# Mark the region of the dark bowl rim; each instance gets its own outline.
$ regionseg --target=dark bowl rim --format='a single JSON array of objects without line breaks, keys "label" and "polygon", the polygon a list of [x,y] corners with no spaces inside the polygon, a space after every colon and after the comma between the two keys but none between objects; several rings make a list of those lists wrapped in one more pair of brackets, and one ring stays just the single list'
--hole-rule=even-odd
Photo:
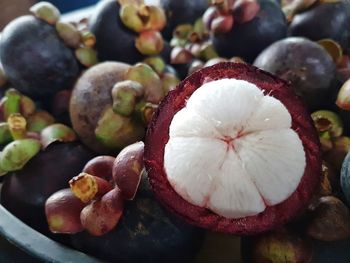
[{"label": "dark bowl rim", "polygon": [[4,207],[0,204],[0,235],[9,241],[9,242],[30,255],[45,262],[62,263],[75,263],[79,262],[90,263],[103,263],[104,261],[100,260],[76,250],[67,247],[57,242],[52,240],[25,224],[13,215]]}]

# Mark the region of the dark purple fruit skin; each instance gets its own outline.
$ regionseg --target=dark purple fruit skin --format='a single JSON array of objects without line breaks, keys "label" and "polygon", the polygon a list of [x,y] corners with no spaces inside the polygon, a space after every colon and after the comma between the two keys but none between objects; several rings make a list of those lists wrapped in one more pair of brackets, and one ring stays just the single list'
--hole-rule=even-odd
[{"label": "dark purple fruit skin", "polygon": [[13,214],[21,220],[33,228],[45,234],[50,233],[46,220],[45,213],[45,203],[48,197],[60,189],[69,187],[68,182],[72,177],[78,175],[86,163],[95,155],[80,144],[74,143],[53,143],[46,150],[41,152],[26,164],[22,170],[8,174],[5,178],[1,193],[1,204]]},{"label": "dark purple fruit skin", "polygon": [[32,16],[23,16],[14,20],[6,26],[2,33],[0,43],[0,59],[7,76],[12,85],[21,92],[35,98],[40,98],[52,95],[60,90],[71,88],[79,73],[79,66],[72,50],[67,47],[59,37],[54,27]]},{"label": "dark purple fruit skin", "polygon": [[[349,249],[350,243],[350,239],[343,240],[331,242],[327,242],[315,240],[312,240],[313,254],[311,263],[346,263],[350,262],[350,254]],[[251,251],[252,239],[255,237],[243,237],[241,243],[242,257],[244,263],[251,263],[251,255],[252,255]]]},{"label": "dark purple fruit skin", "polygon": [[336,41],[345,49],[349,46],[350,32],[350,2],[345,0],[333,3],[327,3],[316,5],[305,11],[296,15],[293,19],[289,27],[288,34],[291,36],[302,36],[315,41],[326,38],[330,38]]},{"label": "dark purple fruit skin", "polygon": [[197,19],[201,17],[209,5],[209,0],[161,0],[160,3],[164,10],[166,14],[167,20],[167,24],[162,33],[163,37],[168,40],[172,39],[172,34],[177,25],[181,24],[190,23],[194,23]]},{"label": "dark purple fruit skin", "polygon": [[335,77],[335,66],[333,60],[323,47],[305,38],[297,37],[290,37],[276,42],[267,48],[258,56],[254,62],[254,66],[262,69],[276,75],[284,80],[291,81],[293,87],[297,94],[303,98],[309,110],[312,111],[323,108],[328,103],[329,97],[333,94],[332,90]]},{"label": "dark purple fruit skin", "polygon": [[115,0],[106,0],[99,3],[93,13],[89,21],[89,28],[96,37],[96,43],[95,47],[97,51],[99,60],[102,61],[118,61],[133,64],[143,59],[143,55],[136,49],[135,44],[136,33],[133,32],[124,26],[119,16],[120,4]]},{"label": "dark purple fruit skin", "polygon": [[257,0],[260,4],[260,10],[256,17],[249,22],[241,24],[235,24],[230,32],[224,34],[212,36],[213,45],[220,56],[223,57],[230,58],[234,56],[238,56],[242,58],[247,62],[251,63],[261,51],[274,42],[287,36],[287,25],[285,17],[279,5],[273,0]]},{"label": "dark purple fruit skin", "polygon": [[84,252],[109,261],[121,263],[135,262],[144,263],[165,262],[169,263],[192,262],[196,254],[200,248],[204,237],[204,230],[191,226],[187,224],[165,211],[155,199],[149,187],[147,179],[144,176],[141,181],[139,190],[134,200],[125,203],[123,215],[116,228],[106,235],[99,237],[90,236],[86,231],[72,236],[72,246]]}]

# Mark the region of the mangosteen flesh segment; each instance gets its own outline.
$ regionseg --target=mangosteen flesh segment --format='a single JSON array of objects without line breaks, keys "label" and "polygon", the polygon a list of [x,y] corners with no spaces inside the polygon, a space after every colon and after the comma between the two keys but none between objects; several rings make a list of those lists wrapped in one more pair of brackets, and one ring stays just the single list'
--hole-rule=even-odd
[{"label": "mangosteen flesh segment", "polygon": [[145,166],[148,171],[151,185],[157,197],[168,207],[191,223],[217,231],[239,234],[252,234],[270,229],[286,222],[302,211],[306,207],[319,183],[321,172],[320,146],[316,132],[311,119],[302,103],[286,82],[251,66],[233,63],[221,63],[196,72],[181,83],[176,90],[171,92],[161,104],[147,132],[145,147]]}]

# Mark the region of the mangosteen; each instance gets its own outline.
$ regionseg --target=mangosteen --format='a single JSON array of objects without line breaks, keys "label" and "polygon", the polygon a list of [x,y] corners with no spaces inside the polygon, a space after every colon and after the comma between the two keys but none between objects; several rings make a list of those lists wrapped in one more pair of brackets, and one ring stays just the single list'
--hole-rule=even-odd
[{"label": "mangosteen", "polygon": [[86,232],[79,233],[72,236],[72,245],[77,249],[103,259],[114,262],[191,262],[198,251],[201,245],[204,234],[203,230],[187,224],[173,216],[163,209],[155,199],[148,183],[146,176],[143,176],[138,191],[134,200],[125,203],[123,215],[115,229],[105,235],[97,237],[93,236]]},{"label": "mangosteen", "polygon": [[208,67],[197,71],[180,83],[176,89],[168,94],[159,107],[148,129],[145,140],[144,159],[154,193],[165,206],[190,223],[216,231],[243,235],[262,232],[287,222],[303,211],[307,206],[319,185],[321,174],[321,154],[319,140],[310,115],[299,98],[285,81],[247,64],[227,62]]},{"label": "mangosteen", "polygon": [[8,79],[14,87],[25,94],[35,98],[42,98],[52,95],[58,91],[64,89],[70,89],[79,73],[79,67],[73,51],[65,45],[58,35],[55,27],[33,16],[22,16],[9,23],[4,29],[1,36],[0,45],[0,58],[5,72]]},{"label": "mangosteen", "polygon": [[173,32],[176,27],[181,24],[190,24],[194,23],[197,19],[201,17],[209,5],[209,0],[194,0],[190,1],[186,0],[161,0],[159,4],[163,7],[167,17],[167,24],[165,28],[162,33],[165,39],[170,40],[172,37]]},{"label": "mangosteen", "polygon": [[13,214],[21,220],[33,228],[47,235],[50,233],[46,222],[45,211],[44,207],[46,199],[55,192],[68,186],[68,180],[79,173],[87,162],[95,155],[83,146],[76,143],[53,143],[46,148],[29,161],[22,170],[10,173],[6,177],[4,181],[1,193],[1,204]]},{"label": "mangosteen", "polygon": [[306,226],[306,233],[314,239],[324,241],[336,241],[348,238],[350,237],[350,211],[348,207],[339,199],[333,196],[323,196],[310,206],[310,213],[311,217],[309,221]]},{"label": "mangosteen", "polygon": [[91,148],[98,152],[105,151],[105,147],[96,140],[96,136],[94,132],[101,114],[105,109],[107,105],[112,105],[111,91],[115,83],[122,80],[126,71],[130,67],[126,64],[114,62],[106,62],[93,67],[87,71],[81,76],[73,90],[70,102],[70,116],[73,127],[83,142]]},{"label": "mangosteen", "polygon": [[[97,51],[100,61],[120,61],[128,63],[135,63],[142,60],[147,55],[153,55],[161,53],[164,48],[165,44],[159,31],[165,26],[166,18],[163,10],[159,7],[152,5],[140,5],[126,1],[109,0],[107,1],[102,1],[98,4],[96,9],[89,21],[89,28],[96,37],[96,43],[95,47]],[[167,56],[168,51],[164,51],[164,55]]]},{"label": "mangosteen", "polygon": [[70,103],[70,117],[74,129],[85,144],[94,150],[100,153],[115,153],[130,144],[140,140],[144,137],[145,132],[145,128],[159,102],[164,96],[165,92],[162,86],[162,81],[152,68],[146,64],[140,63],[133,66],[117,62],[104,62],[91,68],[84,73],[77,82],[72,93]]},{"label": "mangosteen", "polygon": [[346,0],[341,0],[337,1],[320,1],[304,11],[294,16],[288,30],[288,35],[293,36],[300,36],[308,38],[315,41],[329,38],[339,43],[343,49],[347,49],[349,44],[350,30],[350,3]]},{"label": "mangosteen", "polygon": [[142,60],[143,56],[139,53],[134,44],[134,40],[136,37],[136,33],[128,29],[122,22],[119,15],[120,9],[120,4],[115,0],[108,0],[106,1],[102,1],[98,3],[95,10],[89,20],[89,29],[96,37],[96,43],[95,47],[98,53],[98,57],[100,61],[112,60],[116,61],[120,61],[128,63],[135,63],[138,61]]},{"label": "mangosteen", "polygon": [[251,237],[244,237],[242,241],[242,245],[241,249],[244,262],[255,263],[280,263],[284,262],[293,263],[302,263],[319,262],[317,261],[313,261],[313,249],[311,241],[301,234],[286,228],[282,228],[274,231]]},{"label": "mangosteen", "polygon": [[333,81],[335,77],[335,65],[331,57],[322,46],[305,38],[295,37],[291,37],[276,42],[265,49],[254,61],[254,65],[275,75],[287,81],[290,81],[296,93],[302,97],[307,105],[310,111],[319,110],[328,105],[329,98],[333,93]]},{"label": "mangosteen", "polygon": [[[228,32],[213,34],[212,39],[213,45],[220,56],[229,58],[235,56],[241,57],[248,62],[252,62],[261,51],[274,42],[287,36],[287,25],[285,17],[279,5],[273,0],[257,0],[260,9],[254,18],[248,22],[240,23],[233,22],[233,26]],[[235,13],[233,13],[233,17],[235,17]]]}]

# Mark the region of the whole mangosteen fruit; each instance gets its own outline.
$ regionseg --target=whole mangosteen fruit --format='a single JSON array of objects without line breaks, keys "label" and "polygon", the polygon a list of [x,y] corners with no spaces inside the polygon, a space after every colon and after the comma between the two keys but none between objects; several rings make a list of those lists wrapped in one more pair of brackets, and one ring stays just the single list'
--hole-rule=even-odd
[{"label": "whole mangosteen fruit", "polygon": [[315,41],[328,38],[332,39],[340,44],[344,50],[349,46],[350,28],[350,3],[346,0],[341,0],[339,1],[320,1],[304,11],[294,16],[288,30],[288,35],[293,36],[300,36],[308,38]]},{"label": "whole mangosteen fruit", "polygon": [[285,223],[304,211],[319,186],[321,174],[321,154],[319,140],[310,115],[299,98],[285,81],[249,65],[241,63],[221,63],[197,71],[180,83],[176,90],[170,92],[160,105],[146,133],[144,158],[146,169],[149,175],[151,185],[157,198],[168,208],[190,223],[216,231],[242,235],[263,232]]},{"label": "whole mangosteen fruit", "polygon": [[44,208],[46,199],[55,192],[68,186],[68,180],[79,173],[87,162],[94,156],[93,153],[80,144],[74,143],[53,143],[46,148],[29,161],[22,170],[11,173],[7,175],[4,181],[1,193],[1,204],[13,214],[28,225],[45,234],[50,234],[46,221],[45,212]]},{"label": "whole mangosteen fruit", "polygon": [[[98,4],[96,9],[89,21],[89,28],[96,37],[96,43],[95,47],[97,51],[100,61],[120,61],[132,64],[142,60],[146,56],[160,54],[164,49],[165,44],[159,31],[162,30],[166,23],[166,19],[164,11],[159,6],[143,4],[127,1],[107,0]],[[162,55],[167,56],[167,51],[165,50]]]},{"label": "whole mangosteen fruit", "polygon": [[235,14],[233,10],[233,24],[227,32],[212,33],[212,41],[216,50],[221,57],[226,57],[228,58],[236,56],[243,58],[246,62],[252,62],[261,51],[274,42],[287,36],[287,25],[285,17],[279,5],[274,0],[257,0],[258,6],[258,11],[252,20],[246,21],[248,22],[238,23],[235,19]]},{"label": "whole mangosteen fruit", "polygon": [[199,18],[200,18],[208,7],[210,1],[206,0],[195,0],[191,1],[183,0],[161,0],[159,4],[163,7],[167,17],[167,24],[165,28],[162,32],[166,40],[170,40],[172,36],[174,30],[178,25],[183,24],[191,24],[195,22]]},{"label": "whole mangosteen fruit", "polygon": [[148,183],[147,177],[143,175],[137,194],[133,200],[125,203],[123,215],[115,229],[105,235],[97,237],[84,232],[72,236],[72,245],[76,248],[82,251],[103,259],[113,262],[191,262],[201,246],[204,235],[204,230],[187,224],[165,211],[155,199]]},{"label": "whole mangosteen fruit", "polygon": [[89,29],[96,37],[96,42],[95,47],[98,53],[99,61],[120,61],[128,63],[135,63],[138,61],[142,60],[143,56],[139,53],[134,44],[134,39],[136,38],[136,34],[123,25],[119,15],[120,5],[117,0],[106,0],[99,3],[89,20]]},{"label": "whole mangosteen fruit", "polygon": [[93,67],[86,71],[78,80],[72,92],[70,103],[70,116],[73,128],[76,131],[83,143],[92,149],[100,153],[115,153],[130,144],[140,140],[144,137],[146,125],[160,100],[164,97],[165,91],[163,90],[162,83],[159,77],[151,67],[145,64],[139,63],[133,66],[117,62],[104,62]]},{"label": "whole mangosteen fruit", "polygon": [[96,138],[95,131],[97,125],[100,117],[107,105],[112,105],[112,98],[111,93],[113,86],[117,82],[122,80],[124,75],[129,67],[127,64],[114,62],[105,62],[89,69],[79,78],[72,92],[70,102],[70,116],[73,127],[84,144],[88,145],[92,149],[99,152],[105,151],[103,144],[98,142]]},{"label": "whole mangosteen fruit", "polygon": [[332,89],[335,76],[335,65],[331,57],[323,47],[312,41],[305,38],[297,37],[291,37],[276,42],[268,47],[258,56],[254,62],[254,66],[274,74],[287,81],[290,81],[296,93],[302,97],[307,105],[310,111],[318,110],[328,105],[329,98],[333,93]]},{"label": "whole mangosteen fruit", "polygon": [[293,263],[300,263],[319,262],[317,261],[313,261],[313,249],[311,240],[306,237],[305,236],[290,229],[283,228],[272,231],[263,234],[250,237],[244,237],[242,240],[242,245],[241,249],[244,262],[257,263],[280,263],[284,262]]},{"label": "whole mangosteen fruit", "polygon": [[15,88],[27,95],[37,98],[41,98],[52,95],[58,91],[64,89],[70,89],[79,73],[79,66],[72,50],[66,46],[64,42],[59,37],[55,27],[33,16],[22,16],[9,23],[4,29],[1,36],[0,45],[0,58],[5,72],[8,79]]}]

